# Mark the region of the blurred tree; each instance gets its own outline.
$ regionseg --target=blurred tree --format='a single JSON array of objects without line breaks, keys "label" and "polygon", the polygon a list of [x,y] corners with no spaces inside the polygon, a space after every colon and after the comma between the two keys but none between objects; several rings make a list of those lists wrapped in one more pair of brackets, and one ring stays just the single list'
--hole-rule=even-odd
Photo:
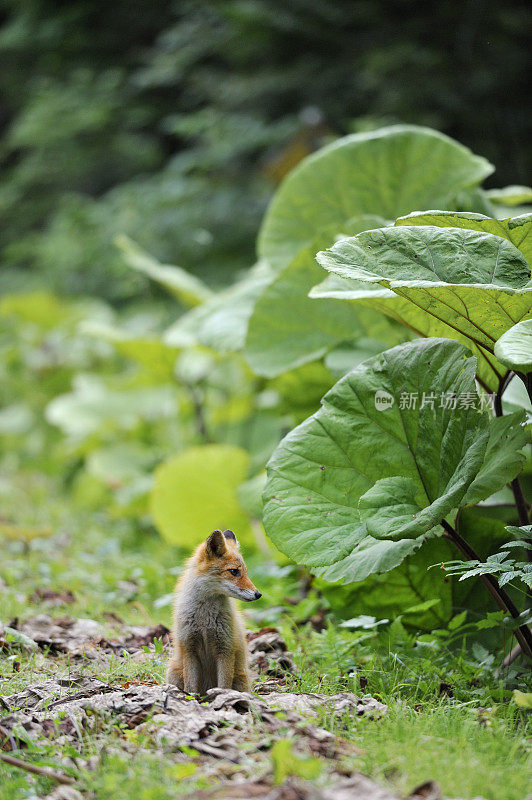
[{"label": "blurred tree", "polygon": [[525,1],[465,0],[461,3],[420,4],[413,0],[197,0],[99,3],[94,0],[0,0],[0,94],[0,211],[3,223],[0,241],[4,278],[26,283],[31,274],[44,272],[52,285],[69,292],[97,292],[118,301],[143,287],[125,274],[110,242],[118,231],[129,233],[162,260],[175,260],[218,283],[252,261],[255,232],[274,182],[299,158],[329,135],[400,121],[431,125],[453,136],[497,164],[496,184],[527,182],[530,163],[527,93],[527,37],[532,11]]}]

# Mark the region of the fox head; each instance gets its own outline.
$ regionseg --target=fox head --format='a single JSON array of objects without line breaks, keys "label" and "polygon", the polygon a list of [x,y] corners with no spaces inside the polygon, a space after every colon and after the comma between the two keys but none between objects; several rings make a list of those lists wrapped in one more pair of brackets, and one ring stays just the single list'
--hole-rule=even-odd
[{"label": "fox head", "polygon": [[211,578],[216,578],[219,589],[222,593],[241,600],[250,601],[258,599],[262,596],[248,577],[246,566],[241,554],[235,534],[229,530],[214,530],[201,548],[201,570],[208,573]]}]

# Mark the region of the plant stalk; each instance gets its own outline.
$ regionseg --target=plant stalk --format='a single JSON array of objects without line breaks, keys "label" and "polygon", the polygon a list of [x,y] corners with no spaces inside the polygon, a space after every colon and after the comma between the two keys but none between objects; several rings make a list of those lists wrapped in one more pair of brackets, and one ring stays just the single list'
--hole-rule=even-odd
[{"label": "plant stalk", "polygon": [[525,386],[531,403],[532,403],[532,372],[527,373],[523,373],[517,372],[519,373],[515,373],[520,377],[523,382]]},{"label": "plant stalk", "polygon": [[[518,516],[520,526],[524,526],[529,524],[529,518],[528,505],[524,495],[520,481],[517,476],[509,483],[513,494]],[[494,408],[496,416],[503,417],[502,402],[502,395],[510,382],[516,373],[510,371],[501,379],[494,403]],[[517,373],[524,382],[531,401],[532,403],[532,372],[526,375]],[[526,557],[528,562],[532,562],[532,551],[526,550]],[[530,591],[526,595],[530,598]]]},{"label": "plant stalk", "polygon": [[[492,574],[479,575],[486,588],[500,608],[508,613],[516,620],[519,616],[519,611],[509,596],[503,588],[499,586],[498,582]],[[484,561],[468,543],[446,520],[442,520],[441,524],[445,531],[447,537],[468,560]],[[530,658],[532,658],[532,633],[527,625],[522,625],[513,632],[521,648],[522,652]]]}]

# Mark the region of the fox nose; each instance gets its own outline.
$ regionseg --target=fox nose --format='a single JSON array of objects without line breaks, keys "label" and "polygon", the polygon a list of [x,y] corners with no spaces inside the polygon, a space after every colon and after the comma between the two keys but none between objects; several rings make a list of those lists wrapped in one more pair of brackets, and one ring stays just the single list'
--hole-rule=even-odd
[{"label": "fox nose", "polygon": [[262,593],[258,591],[255,591],[255,596],[254,594],[255,600],[261,599]]}]

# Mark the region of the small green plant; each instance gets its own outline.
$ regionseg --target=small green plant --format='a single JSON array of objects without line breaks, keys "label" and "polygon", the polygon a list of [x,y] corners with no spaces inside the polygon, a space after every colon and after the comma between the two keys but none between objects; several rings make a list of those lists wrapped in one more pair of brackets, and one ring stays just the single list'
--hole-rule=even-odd
[{"label": "small green plant", "polygon": [[322,765],[319,759],[314,757],[303,758],[293,752],[293,742],[288,739],[276,741],[271,750],[271,756],[274,774],[274,783],[278,785],[282,784],[290,776],[297,776],[307,780],[314,780],[322,773]]}]

